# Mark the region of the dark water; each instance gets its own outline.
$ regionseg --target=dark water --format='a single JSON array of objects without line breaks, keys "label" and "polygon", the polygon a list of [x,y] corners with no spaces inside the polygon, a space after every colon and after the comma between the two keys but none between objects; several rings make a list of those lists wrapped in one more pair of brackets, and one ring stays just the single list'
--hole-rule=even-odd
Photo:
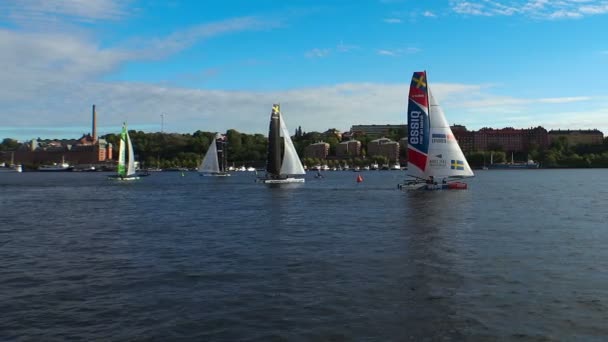
[{"label": "dark water", "polygon": [[278,188],[254,183],[251,172],[225,178],[200,177],[195,173],[156,173],[133,184],[110,182],[100,173],[0,174],[0,341],[102,340],[107,341],[142,340],[309,341],[376,340],[380,341],[469,340],[607,340],[608,331],[608,170],[479,170],[468,191],[420,192],[405,193],[394,189],[404,173],[384,171],[363,172],[365,181],[357,185],[354,172],[328,172],[322,181],[309,177],[306,184]]}]

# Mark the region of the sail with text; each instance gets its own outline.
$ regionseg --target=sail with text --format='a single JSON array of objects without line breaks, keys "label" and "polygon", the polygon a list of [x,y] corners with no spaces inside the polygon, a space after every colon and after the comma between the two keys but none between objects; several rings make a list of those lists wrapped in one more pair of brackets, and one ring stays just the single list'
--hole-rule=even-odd
[{"label": "sail with text", "polygon": [[423,179],[433,176],[435,180],[442,179],[472,177],[474,175],[448,124],[442,109],[437,102],[432,93],[428,84],[426,72],[414,72],[410,86],[408,109],[408,175]]}]

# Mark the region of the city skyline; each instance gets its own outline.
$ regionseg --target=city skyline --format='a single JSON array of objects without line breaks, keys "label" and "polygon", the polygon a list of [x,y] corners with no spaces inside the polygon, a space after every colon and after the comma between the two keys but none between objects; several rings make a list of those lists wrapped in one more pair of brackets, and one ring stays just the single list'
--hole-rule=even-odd
[{"label": "city skyline", "polygon": [[157,2],[104,0],[88,1],[67,0],[50,3],[40,0],[2,2],[0,6],[0,61],[9,68],[0,75],[0,137],[24,140],[35,138],[72,138],[90,131],[90,105],[97,104],[99,134],[117,133],[125,120],[133,130],[160,131],[162,114],[165,132],[224,131],[233,128],[242,132],[266,134],[271,104],[279,102],[289,127],[303,126],[306,131],[323,131],[329,128],[345,129],[354,124],[401,124],[406,121],[407,91],[412,71],[427,70],[431,87],[452,124],[460,124],[474,130],[484,127],[543,127],[547,129],[608,129],[608,45],[601,36],[607,29],[608,2],[593,0],[547,1],[543,0],[437,1],[427,5],[405,0],[369,0],[353,3],[338,1],[290,1],[279,4],[272,0],[207,2],[183,1]]}]

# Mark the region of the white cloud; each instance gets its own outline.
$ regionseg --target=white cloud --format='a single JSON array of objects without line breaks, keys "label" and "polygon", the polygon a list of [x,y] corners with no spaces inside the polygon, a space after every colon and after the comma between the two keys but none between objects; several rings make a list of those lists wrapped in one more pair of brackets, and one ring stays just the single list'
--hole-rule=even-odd
[{"label": "white cloud", "polygon": [[320,58],[329,56],[333,52],[346,53],[360,48],[359,46],[355,45],[344,44],[341,40],[341,42],[337,44],[335,48],[314,48],[306,52],[305,56],[309,58]]},{"label": "white cloud", "polygon": [[359,46],[355,45],[344,44],[342,41],[336,46],[336,51],[341,52],[349,52],[353,50],[359,49]]},{"label": "white cloud", "polygon": [[402,23],[402,20],[398,18],[387,18],[383,19],[384,22],[390,24],[397,24]]},{"label": "white cloud", "polygon": [[542,98],[538,100],[539,102],[544,103],[557,103],[555,104],[564,103],[568,103],[586,101],[591,100],[591,98],[589,97],[584,96],[581,96],[577,97],[573,97],[553,98]]},{"label": "white cloud", "polygon": [[0,4],[0,17],[23,25],[30,25],[34,23],[46,23],[65,20],[84,22],[90,22],[98,20],[118,20],[128,15],[127,14],[126,6],[129,1],[115,0],[56,0],[52,1],[42,0],[6,0]]},{"label": "white cloud", "polygon": [[151,39],[147,38],[143,39],[130,39],[125,45],[137,52],[138,58],[155,59],[160,59],[189,47],[198,41],[225,34],[236,32],[271,29],[278,27],[282,24],[280,20],[270,21],[256,17],[240,17],[226,20],[198,25],[182,30],[173,33],[166,37]]},{"label": "white cloud", "polygon": [[268,24],[254,17],[244,17],[200,25],[181,31],[177,31],[167,37],[134,41],[130,41],[121,47],[102,48],[91,35],[68,32],[25,32],[0,29],[0,62],[5,68],[0,74],[0,100],[27,98],[33,94],[42,94],[48,89],[61,89],[63,84],[71,84],[77,82],[85,82],[112,71],[128,61],[147,59],[160,59],[180,51],[202,40],[218,35],[235,32],[271,28],[277,23]]},{"label": "white cloud", "polygon": [[394,57],[400,56],[408,54],[412,54],[417,53],[421,51],[419,48],[411,47],[407,47],[409,48],[397,49],[381,49],[377,50],[377,54],[385,56],[389,56]]},{"label": "white cloud", "polygon": [[423,16],[428,17],[436,17],[436,13],[435,15],[433,12],[426,10],[428,11],[423,12]]},{"label": "white cloud", "polygon": [[[117,132],[125,119],[133,130],[159,131],[159,114],[165,114],[165,130],[173,132],[192,132],[196,130],[223,131],[232,128],[249,133],[266,133],[271,103],[280,102],[289,127],[301,126],[308,131],[322,131],[330,127],[347,129],[353,124],[376,123],[405,123],[409,84],[347,83],[321,87],[298,88],[272,91],[251,91],[204,90],[125,82],[117,83],[84,82],[79,84],[62,84],[60,88],[47,89],[44,97],[38,98],[33,95],[24,101],[13,101],[3,108],[3,123],[5,128],[0,130],[0,136],[23,139],[40,136],[53,127],[67,127],[78,135],[90,129],[90,104],[97,104],[99,125],[103,127],[102,133]],[[597,102],[592,106],[587,104],[584,113],[572,111],[567,107],[578,108],[582,100],[588,103],[594,99],[583,97],[524,99],[491,94],[492,85],[437,83],[432,85],[434,95],[443,107],[450,123],[462,123],[474,130],[484,126],[504,126],[527,127],[539,125],[554,127],[608,128],[606,110],[608,103]],[[29,136],[16,136],[17,128],[21,128],[20,134],[29,127],[40,127]],[[570,125],[552,126],[555,121],[567,121]]]},{"label": "white cloud", "polygon": [[478,16],[508,16],[521,15],[539,19],[574,19],[592,15],[600,15],[608,13],[608,1],[604,0],[561,0],[557,1],[541,0],[485,0],[477,2],[462,0],[450,0],[452,10],[459,14]]},{"label": "white cloud", "polygon": [[328,48],[315,48],[311,50],[306,52],[305,55],[306,57],[311,58],[320,58],[325,57],[329,55],[331,50]]},{"label": "white cloud", "polygon": [[398,54],[394,51],[381,49],[376,52],[380,55],[389,56],[395,56]]}]

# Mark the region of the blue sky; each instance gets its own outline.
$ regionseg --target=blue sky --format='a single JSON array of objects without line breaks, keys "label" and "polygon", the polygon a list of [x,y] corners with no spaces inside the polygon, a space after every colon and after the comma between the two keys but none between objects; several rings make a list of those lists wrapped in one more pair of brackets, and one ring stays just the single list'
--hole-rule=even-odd
[{"label": "blue sky", "polygon": [[100,133],[118,132],[124,120],[132,130],[159,131],[163,113],[165,131],[190,133],[197,130],[222,131],[232,128],[249,133],[266,133],[272,103],[281,103],[286,122],[292,130],[300,124],[304,131],[332,129],[348,130],[352,124],[405,124],[409,80],[413,71],[427,70],[429,82],[450,123],[464,124],[471,129],[508,126],[582,129],[597,128],[608,133],[608,11],[607,0],[485,0],[471,1],[449,0],[420,1],[408,0],[300,0],[286,1],[264,0],[155,1],[103,0],[8,0],[0,3],[0,103],[0,138],[10,137],[19,139],[76,137],[90,130],[90,105],[97,104]]}]

